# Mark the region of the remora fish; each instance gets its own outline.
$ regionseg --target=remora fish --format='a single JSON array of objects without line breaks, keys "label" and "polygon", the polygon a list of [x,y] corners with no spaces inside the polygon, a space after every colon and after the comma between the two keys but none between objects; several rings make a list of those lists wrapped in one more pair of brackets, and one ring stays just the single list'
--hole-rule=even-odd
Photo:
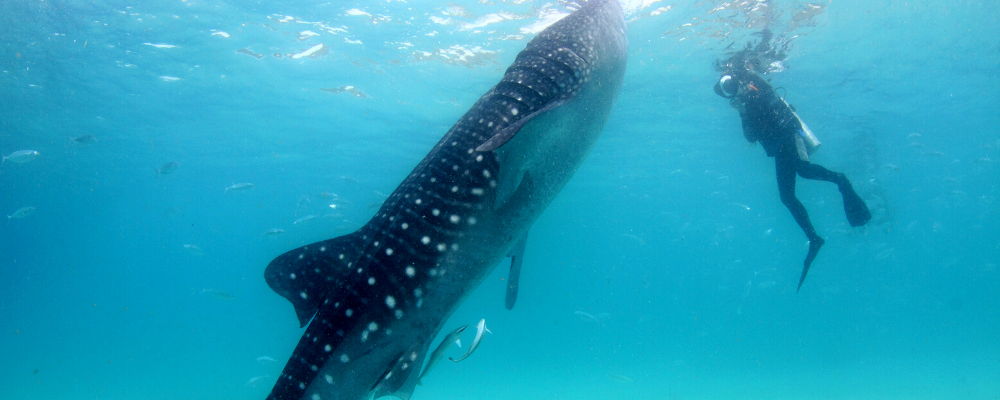
[{"label": "remora fish", "polygon": [[464,355],[457,359],[451,358],[448,360],[455,362],[459,362],[469,357],[479,346],[485,333],[489,331],[485,326],[485,319],[481,319],[477,325],[477,332],[473,342],[468,349]]},{"label": "remora fish", "polygon": [[468,325],[464,325],[449,333],[441,342],[439,345],[431,354],[426,365],[420,374],[418,380],[418,385],[423,377],[429,373],[443,356],[445,351],[454,343],[459,343],[461,333],[466,329]]},{"label": "remora fish", "polygon": [[592,0],[537,35],[516,58],[499,83],[474,104],[385,201],[373,218],[356,232],[294,249],[272,260],[264,274],[269,287],[292,303],[301,326],[309,325],[269,395],[272,400],[357,400],[390,395],[409,400],[432,341],[446,320],[520,240],[577,169],[601,133],[622,83],[628,51],[622,7],[614,0]]}]

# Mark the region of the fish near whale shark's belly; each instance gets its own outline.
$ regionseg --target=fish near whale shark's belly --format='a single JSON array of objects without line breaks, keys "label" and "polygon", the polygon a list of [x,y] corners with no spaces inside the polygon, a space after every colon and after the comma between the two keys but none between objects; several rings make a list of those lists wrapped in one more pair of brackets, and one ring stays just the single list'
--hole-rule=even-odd
[{"label": "fish near whale shark's belly", "polygon": [[269,399],[360,399],[390,395],[409,399],[431,341],[450,315],[514,246],[573,174],[599,136],[622,83],[627,49],[624,20],[620,6],[613,0],[593,0],[537,35],[519,54],[502,79],[471,107],[389,197],[373,218],[357,232],[304,246],[275,258],[264,272],[269,286],[292,303],[301,324],[308,326],[271,392]]}]

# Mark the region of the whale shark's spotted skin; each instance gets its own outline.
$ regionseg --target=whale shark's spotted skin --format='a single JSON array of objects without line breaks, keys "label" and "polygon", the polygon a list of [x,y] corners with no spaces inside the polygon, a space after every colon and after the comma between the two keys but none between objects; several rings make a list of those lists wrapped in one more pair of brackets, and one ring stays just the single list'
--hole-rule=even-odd
[{"label": "whale shark's spotted skin", "polygon": [[278,400],[356,400],[391,395],[407,400],[412,393],[429,346],[447,318],[526,233],[529,227],[567,182],[599,136],[620,87],[625,67],[627,44],[622,10],[615,0],[592,0],[530,41],[497,84],[472,106],[398,187],[369,222],[354,233],[301,247],[277,257],[266,269],[265,278],[274,291],[292,302],[301,325],[308,326],[268,398]]}]

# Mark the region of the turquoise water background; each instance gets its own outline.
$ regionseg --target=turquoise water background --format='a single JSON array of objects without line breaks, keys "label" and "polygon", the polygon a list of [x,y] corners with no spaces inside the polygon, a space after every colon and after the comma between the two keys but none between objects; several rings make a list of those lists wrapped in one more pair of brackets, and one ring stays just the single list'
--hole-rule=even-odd
[{"label": "turquoise water background", "polygon": [[[444,331],[485,318],[491,331],[475,355],[459,364],[441,363],[415,392],[413,399],[657,398],[662,399],[994,399],[1000,396],[1000,112],[1000,12],[993,2],[713,2],[627,2],[630,54],[625,83],[604,133],[581,169],[530,231],[517,308],[504,310],[505,263],[455,312]],[[356,230],[464,111],[494,83],[546,18],[555,18],[573,8],[563,3],[486,1],[461,5],[447,2],[39,1],[0,1],[0,153],[39,150],[34,162],[0,164],[0,210],[6,215],[30,205],[34,214],[0,223],[0,399],[264,399],[301,335],[291,306],[267,287],[261,273],[271,259],[289,249]],[[798,192],[825,244],[799,295],[795,290],[807,241],[777,197],[772,160],[742,138],[738,114],[711,90],[718,76],[711,64],[731,42],[739,46],[765,25],[793,42],[784,71],[771,77],[824,144],[812,161],[847,174],[875,215],[865,228],[849,228],[834,185],[799,179]],[[172,160],[180,166],[163,176],[153,170]],[[70,140],[83,134],[98,138],[88,146]],[[224,190],[241,181],[255,185],[247,191]]]}]

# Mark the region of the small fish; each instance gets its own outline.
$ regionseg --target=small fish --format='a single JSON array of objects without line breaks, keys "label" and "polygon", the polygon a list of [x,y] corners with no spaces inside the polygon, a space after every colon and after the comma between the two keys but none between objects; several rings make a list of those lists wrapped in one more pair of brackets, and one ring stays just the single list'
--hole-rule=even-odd
[{"label": "small fish", "polygon": [[308,215],[298,219],[293,222],[293,225],[295,225],[306,222],[312,219],[317,218],[317,215]]},{"label": "small fish", "polygon": [[83,135],[79,136],[70,138],[72,142],[79,145],[88,146],[98,141],[96,137],[92,135]]},{"label": "small fish", "polygon": [[251,183],[237,183],[225,188],[224,192],[227,192],[231,190],[234,191],[241,191],[250,189],[254,187],[255,186]]},{"label": "small fish", "polygon": [[156,171],[157,177],[160,175],[170,174],[179,166],[179,162],[171,161],[166,163],[165,163],[158,169],[154,167],[154,171]]},{"label": "small fish", "polygon": [[257,357],[256,360],[258,362],[264,363],[265,362],[269,363],[271,362],[275,362],[276,360],[268,356],[259,356],[261,357]]},{"label": "small fish", "polygon": [[632,383],[635,381],[634,380],[624,375],[613,373],[608,373],[608,377],[618,382],[625,383]]},{"label": "small fish", "polygon": [[463,360],[469,357],[479,346],[483,337],[484,332],[489,332],[485,325],[485,319],[481,319],[477,325],[477,332],[473,342],[470,346],[467,351],[464,355],[457,359],[449,357],[449,361],[458,362]]},{"label": "small fish", "polygon": [[207,293],[212,296],[218,299],[225,300],[231,300],[235,299],[235,296],[227,292],[221,290],[215,289],[203,289],[201,293]]},{"label": "small fish", "polygon": [[265,55],[256,53],[248,49],[242,48],[235,51],[240,54],[244,54],[255,58],[259,60],[260,59],[264,58],[264,56]]},{"label": "small fish", "polygon": [[285,232],[285,230],[278,228],[273,228],[262,233],[261,236],[274,236],[279,235]]},{"label": "small fish", "polygon": [[246,384],[248,386],[255,386],[257,382],[263,379],[270,378],[268,377],[270,376],[267,375],[263,376],[256,376],[249,379]]},{"label": "small fish", "polygon": [[459,338],[462,332],[466,329],[468,325],[464,325],[454,330],[448,334],[431,354],[426,365],[418,378],[418,384],[420,384],[423,377],[433,369],[443,356],[445,351],[449,348],[452,343],[456,343],[461,347]]},{"label": "small fish", "polygon": [[183,245],[183,247],[192,254],[195,255],[200,256],[204,254],[203,250],[198,246],[193,244],[187,244]]},{"label": "small fish", "polygon": [[646,245],[646,241],[642,238],[638,236],[626,233],[625,232],[624,236],[637,242],[642,245]]},{"label": "small fish", "polygon": [[28,207],[23,207],[17,210],[12,214],[7,216],[8,219],[16,219],[23,218],[27,217],[31,215],[35,212],[36,208],[32,206],[26,206]]},{"label": "small fish", "polygon": [[174,48],[178,47],[176,45],[166,44],[157,44],[146,42],[142,44],[158,48],[162,48],[167,49]]},{"label": "small fish", "polygon": [[603,325],[603,322],[597,317],[593,315],[583,311],[576,311],[573,313],[581,319],[581,320],[589,322],[594,322]]},{"label": "small fish", "polygon": [[765,289],[773,286],[777,283],[774,281],[765,281],[758,284],[758,288],[763,289]]},{"label": "small fish", "polygon": [[31,161],[35,159],[41,155],[38,151],[30,150],[22,150],[20,151],[16,151],[7,156],[3,156],[2,160],[0,160],[0,164],[4,163],[5,161],[9,159],[13,162],[18,163],[26,163]]}]

